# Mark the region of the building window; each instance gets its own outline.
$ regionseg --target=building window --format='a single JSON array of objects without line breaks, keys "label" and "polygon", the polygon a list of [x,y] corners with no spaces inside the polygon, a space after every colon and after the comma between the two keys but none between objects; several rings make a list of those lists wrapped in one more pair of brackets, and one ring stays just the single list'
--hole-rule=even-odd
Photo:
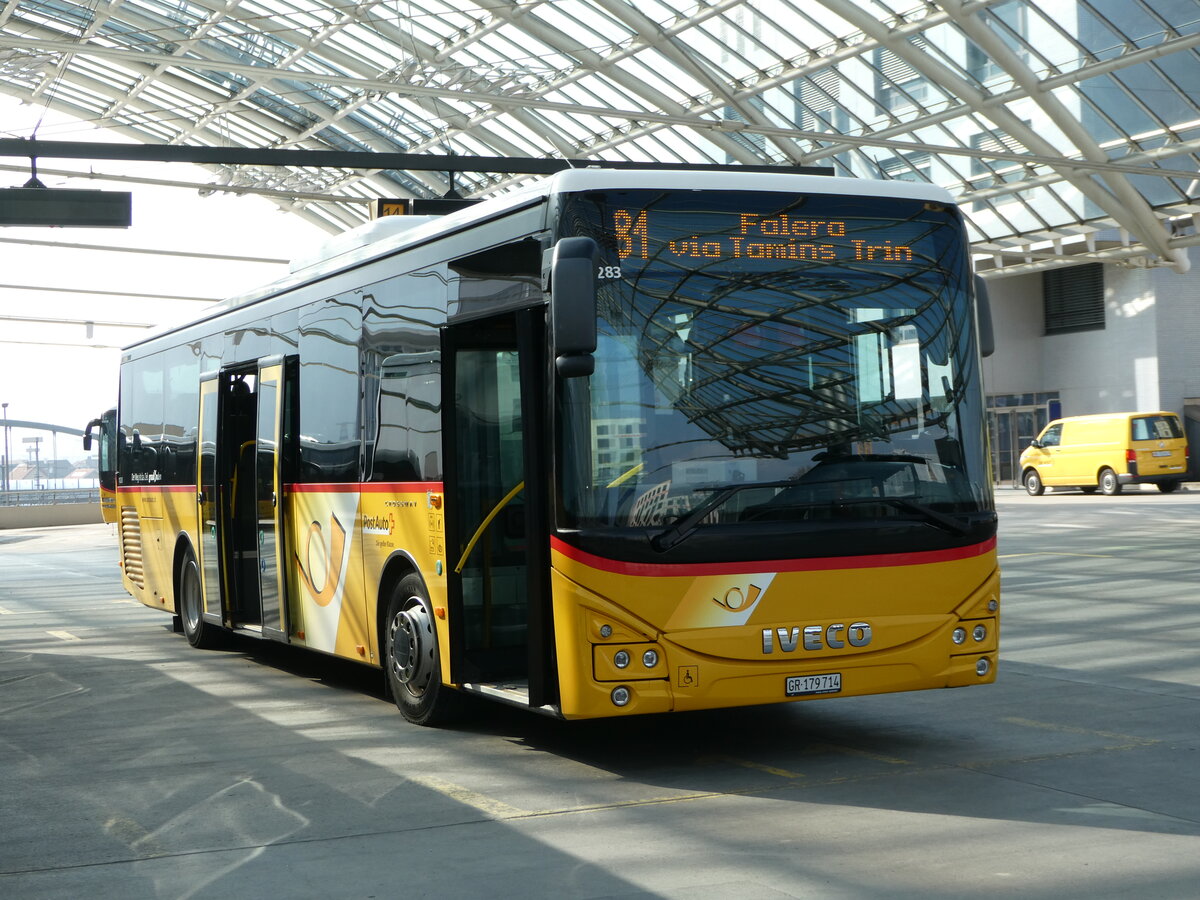
[{"label": "building window", "polygon": [[[873,62],[877,73],[876,93],[878,101],[885,109],[892,111],[916,105],[922,106],[931,98],[930,83],[904,59],[888,49],[880,47],[875,50]],[[912,45],[923,52],[930,50],[927,42],[921,35],[911,38]]]},{"label": "building window", "polygon": [[[1024,44],[1028,34],[1028,15],[1025,5],[1014,0],[1004,0],[981,13],[991,30],[1025,63],[1029,63],[1029,52]],[[1005,74],[1003,69],[980,48],[968,40],[967,47],[967,69],[971,76],[981,84]]]},{"label": "building window", "polygon": [[[759,157],[766,155],[766,139],[762,134],[754,133],[752,124],[745,132],[731,134],[727,136]],[[723,109],[723,119],[730,121],[747,122],[746,118],[739,109],[731,106]],[[743,102],[761,113],[766,109],[766,102],[762,95],[755,95]],[[733,162],[732,156],[726,161]]]},{"label": "building window", "polygon": [[845,129],[839,129],[839,112],[844,119],[844,113],[839,107],[840,77],[834,69],[827,68],[812,73],[807,77],[796,82],[797,110],[797,119],[801,129],[813,131],[836,131]]},{"label": "building window", "polygon": [[[1005,184],[1019,182],[1034,177],[1036,173],[1031,166],[1003,157],[992,159],[975,157],[970,160],[970,172],[969,187],[974,190],[983,190]],[[1026,152],[1022,144],[1004,131],[977,132],[970,139],[971,148],[990,154],[1021,155]],[[1000,195],[989,200],[975,201],[972,207],[973,211],[984,211],[991,205],[1010,201],[1014,198],[1031,202],[1033,196],[1031,191],[1015,191],[1009,195]],[[1024,125],[1031,127],[1031,120],[1021,120]]]},{"label": "building window", "polygon": [[921,183],[931,182],[931,155],[927,153],[907,153],[892,157],[878,161],[884,178],[894,180],[902,180]]},{"label": "building window", "polygon": [[1105,313],[1103,264],[1095,263],[1049,270],[1043,273],[1044,321],[1046,335],[1092,330],[1101,330],[1105,328]]}]

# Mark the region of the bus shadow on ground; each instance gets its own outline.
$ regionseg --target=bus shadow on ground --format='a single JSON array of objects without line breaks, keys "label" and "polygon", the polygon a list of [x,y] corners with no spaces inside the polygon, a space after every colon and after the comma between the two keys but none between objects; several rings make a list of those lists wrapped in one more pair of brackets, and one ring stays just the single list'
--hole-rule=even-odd
[{"label": "bus shadow on ground", "polygon": [[[1134,707],[1153,690],[1163,704],[1144,716],[1115,709],[1111,689],[1101,684],[1063,683],[1063,672],[1011,662],[1000,684],[968,690],[934,691],[693,712],[575,721],[566,721],[470,697],[462,720],[442,729],[418,729],[418,733],[492,739],[607,773],[621,782],[688,794],[760,795],[799,802],[850,805],[919,813],[1135,830],[1153,833],[1200,835],[1187,789],[1163,785],[1163,771],[1189,771],[1186,748],[1153,736],[1187,718],[1189,700],[1146,678],[1134,697],[1127,692],[1137,679],[1123,679],[1122,693]],[[379,670],[289,647],[237,640],[229,652],[331,689],[370,696],[394,717],[398,746],[413,732],[386,695]],[[1053,689],[1026,696],[1035,680],[1053,684]]]}]

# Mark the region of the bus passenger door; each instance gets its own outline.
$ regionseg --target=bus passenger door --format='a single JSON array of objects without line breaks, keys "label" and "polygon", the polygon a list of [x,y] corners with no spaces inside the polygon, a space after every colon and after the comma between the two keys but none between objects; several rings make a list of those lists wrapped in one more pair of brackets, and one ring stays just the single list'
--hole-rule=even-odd
[{"label": "bus passenger door", "polygon": [[544,425],[544,312],[538,308],[447,325],[443,337],[444,383],[445,496],[451,648],[451,680],[514,701],[540,707],[557,700],[552,673],[552,637],[549,606],[548,517],[544,482],[548,482],[547,441]]},{"label": "bus passenger door", "polygon": [[[201,377],[197,493],[200,527],[199,553],[205,621],[216,625],[255,632],[262,632],[259,549],[259,492],[256,461],[258,420],[257,365],[231,367]],[[274,408],[265,415],[275,416]]]},{"label": "bus passenger door", "polygon": [[264,636],[280,640],[287,639],[285,557],[283,517],[284,503],[282,470],[284,423],[284,363],[280,357],[260,360],[258,366],[255,477],[256,492],[259,595],[261,599],[261,622]]},{"label": "bus passenger door", "polygon": [[200,384],[199,410],[197,486],[199,542],[196,548],[201,576],[203,604],[202,614],[205,621],[218,626],[223,626],[220,545],[218,522],[219,514],[217,468],[217,449],[219,382],[218,373],[203,374]]}]

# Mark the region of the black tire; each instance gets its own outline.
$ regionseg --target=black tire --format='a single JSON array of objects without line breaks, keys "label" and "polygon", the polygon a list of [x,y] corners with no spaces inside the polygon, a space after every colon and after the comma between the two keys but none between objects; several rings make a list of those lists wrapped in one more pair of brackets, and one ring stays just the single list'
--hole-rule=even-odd
[{"label": "black tire", "polygon": [[203,606],[199,567],[192,552],[188,550],[181,563],[178,582],[178,594],[176,606],[184,634],[190,644],[199,649],[214,649],[221,645],[224,635],[223,630],[204,621],[201,613]]},{"label": "black tire", "polygon": [[1098,485],[1087,485],[1079,487],[1081,491],[1086,494],[1095,494],[1098,489]]},{"label": "black tire", "polygon": [[397,706],[407,720],[418,725],[434,726],[447,724],[461,715],[464,698],[460,693],[442,683],[439,649],[432,608],[422,581],[418,575],[409,575],[400,581],[392,591],[383,630],[383,659],[388,687]]},{"label": "black tire", "polygon": [[1029,495],[1034,496],[1040,496],[1044,493],[1045,487],[1036,469],[1031,468],[1024,473],[1023,480],[1024,487]]},{"label": "black tire", "polygon": [[1107,496],[1113,496],[1121,493],[1123,486],[1118,479],[1116,473],[1109,468],[1103,468],[1099,474],[1098,481],[1099,488],[1102,493]]},{"label": "black tire", "polygon": [[1180,481],[1168,481],[1166,482],[1158,482],[1157,485],[1159,491],[1163,493],[1172,493],[1176,491],[1180,485]]}]

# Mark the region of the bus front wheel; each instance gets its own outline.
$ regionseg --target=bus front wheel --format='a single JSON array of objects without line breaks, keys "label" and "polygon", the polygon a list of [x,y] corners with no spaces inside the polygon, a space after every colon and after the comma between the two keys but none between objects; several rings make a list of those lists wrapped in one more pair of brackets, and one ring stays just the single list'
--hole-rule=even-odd
[{"label": "bus front wheel", "polygon": [[402,579],[393,589],[389,603],[384,634],[384,662],[388,687],[400,711],[409,722],[421,725],[443,725],[460,714],[462,696],[442,683],[439,649],[431,605],[420,578],[414,574]]},{"label": "bus front wheel", "polygon": [[1105,468],[1100,473],[1098,481],[1101,492],[1107,496],[1112,496],[1121,493],[1123,487],[1113,469]]},{"label": "bus front wheel", "polygon": [[182,560],[178,579],[179,591],[177,609],[182,625],[184,635],[192,646],[201,649],[211,649],[219,646],[222,635],[220,629],[204,621],[202,614],[203,600],[199,569],[194,555],[189,550]]}]

